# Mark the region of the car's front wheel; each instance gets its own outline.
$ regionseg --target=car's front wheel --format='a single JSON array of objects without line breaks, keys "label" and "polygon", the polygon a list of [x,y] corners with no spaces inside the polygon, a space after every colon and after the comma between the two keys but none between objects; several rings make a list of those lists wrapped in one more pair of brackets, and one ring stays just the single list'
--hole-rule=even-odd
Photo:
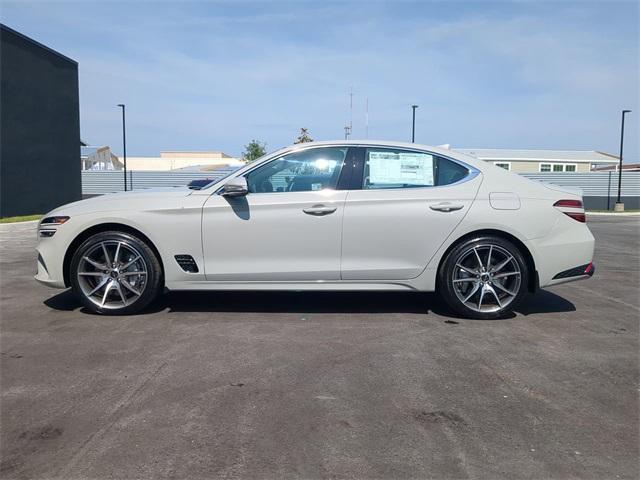
[{"label": "car's front wheel", "polygon": [[162,269],[160,263],[152,249],[144,242],[135,236],[122,232],[110,231],[95,234],[82,243],[76,251],[70,265],[70,278],[72,287],[85,307],[94,312],[104,314],[119,315],[136,313],[145,307],[157,297],[161,289],[162,277]]},{"label": "car's front wheel", "polygon": [[439,292],[450,307],[465,318],[491,319],[503,317],[514,309],[526,294],[529,274],[526,262],[520,250],[509,241],[496,236],[483,236],[479,238],[472,238],[457,245],[450,251],[439,272],[438,283]]}]

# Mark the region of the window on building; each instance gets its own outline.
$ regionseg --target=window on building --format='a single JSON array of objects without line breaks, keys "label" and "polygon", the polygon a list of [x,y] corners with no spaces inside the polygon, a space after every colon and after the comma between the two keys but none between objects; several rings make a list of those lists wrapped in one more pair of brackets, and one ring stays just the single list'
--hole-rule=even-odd
[{"label": "window on building", "polygon": [[540,172],[552,172],[556,173],[569,172],[577,172],[577,164],[552,163],[541,163],[539,169]]},{"label": "window on building", "polygon": [[494,162],[494,166],[495,165],[508,171],[510,171],[511,167],[511,163],[509,162]]}]

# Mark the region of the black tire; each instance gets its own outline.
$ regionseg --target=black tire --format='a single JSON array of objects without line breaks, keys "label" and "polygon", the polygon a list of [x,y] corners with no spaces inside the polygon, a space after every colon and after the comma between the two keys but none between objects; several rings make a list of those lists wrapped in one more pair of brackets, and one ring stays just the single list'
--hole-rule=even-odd
[{"label": "black tire", "polygon": [[[142,240],[131,234],[119,231],[106,231],[91,236],[80,245],[72,257],[69,274],[72,289],[86,308],[93,312],[106,315],[127,315],[137,313],[146,307],[158,297],[162,290],[163,282],[163,274],[161,265],[154,251]],[[100,255],[99,251],[106,247],[107,252],[102,254],[102,260],[98,257],[97,263],[106,266],[108,271],[87,260],[87,255]],[[116,256],[122,258],[126,254],[130,255],[122,261],[106,265],[107,261]],[[102,289],[98,289],[95,295],[89,296],[90,291],[103,282],[107,282]],[[128,262],[139,257],[130,267],[120,271],[120,267],[126,267]],[[103,305],[100,305],[100,297],[96,300],[96,296],[103,296],[108,301],[102,300]],[[83,273],[79,276],[79,269],[82,265]],[[110,291],[104,294],[107,285]],[[117,306],[119,302],[123,303],[121,307]],[[91,270],[87,274],[84,270]],[[117,270],[114,275],[113,270]]]},{"label": "black tire", "polygon": [[[439,270],[437,284],[438,292],[449,307],[464,318],[485,319],[503,318],[512,312],[526,295],[530,272],[521,251],[512,243],[498,236],[484,235],[482,236],[469,238],[460,242],[448,253]],[[497,269],[503,261],[508,261],[508,254],[513,258],[503,268],[511,271],[491,273],[492,267]],[[465,304],[464,300],[469,294],[473,295]],[[491,262],[487,261],[489,256],[493,257]],[[487,298],[487,305],[482,304]],[[483,262],[487,264],[482,270]]]}]

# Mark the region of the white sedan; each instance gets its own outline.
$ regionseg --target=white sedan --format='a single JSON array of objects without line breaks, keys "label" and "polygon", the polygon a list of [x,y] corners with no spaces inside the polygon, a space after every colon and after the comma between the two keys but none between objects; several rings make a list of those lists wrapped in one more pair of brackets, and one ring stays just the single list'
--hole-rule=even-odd
[{"label": "white sedan", "polygon": [[131,314],[144,308],[165,290],[357,290],[438,292],[460,316],[486,319],[499,317],[516,308],[525,294],[553,284],[587,278],[593,274],[594,238],[587,227],[581,196],[559,187],[534,182],[464,154],[422,145],[371,141],[339,141],[300,144],[281,149],[199,189],[177,188],[141,190],[105,195],[65,205],[52,211],[39,223],[36,280],[51,287],[72,288],[86,308],[104,314]]}]

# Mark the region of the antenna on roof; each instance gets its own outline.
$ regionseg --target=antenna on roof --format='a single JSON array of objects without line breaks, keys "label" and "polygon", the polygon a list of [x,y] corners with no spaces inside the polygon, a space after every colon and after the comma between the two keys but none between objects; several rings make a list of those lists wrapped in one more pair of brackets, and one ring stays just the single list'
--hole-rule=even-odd
[{"label": "antenna on roof", "polygon": [[369,127],[369,110],[368,97],[366,98],[365,115],[365,138],[368,139]]},{"label": "antenna on roof", "polygon": [[351,86],[349,95],[350,99],[349,108],[349,121],[348,125],[344,127],[345,133],[345,139],[346,141],[351,134],[352,132],[353,106],[353,86]]}]

